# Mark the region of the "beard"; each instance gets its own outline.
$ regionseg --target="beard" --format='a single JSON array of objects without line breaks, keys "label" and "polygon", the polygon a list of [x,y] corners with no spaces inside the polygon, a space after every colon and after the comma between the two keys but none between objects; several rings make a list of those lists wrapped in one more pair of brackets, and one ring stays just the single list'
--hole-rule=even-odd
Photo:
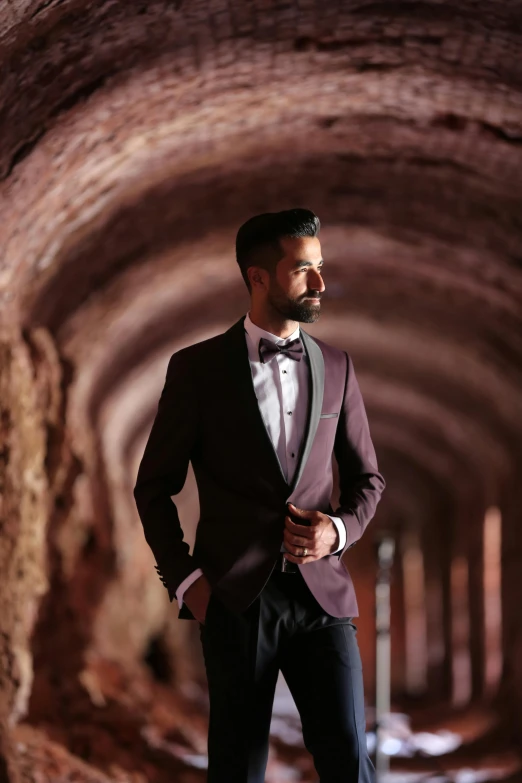
[{"label": "beard", "polygon": [[304,301],[306,297],[316,296],[320,299],[320,294],[313,292],[308,292],[297,299],[289,298],[275,281],[272,281],[272,285],[268,294],[268,301],[274,310],[286,319],[306,323],[314,323],[320,316],[320,304],[314,304]]}]

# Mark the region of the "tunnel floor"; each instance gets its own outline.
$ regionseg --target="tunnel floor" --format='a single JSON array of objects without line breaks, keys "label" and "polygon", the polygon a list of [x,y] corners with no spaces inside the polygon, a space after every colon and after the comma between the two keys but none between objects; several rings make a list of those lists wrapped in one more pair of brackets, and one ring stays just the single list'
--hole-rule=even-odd
[{"label": "tunnel floor", "polygon": [[[23,782],[46,783],[173,783],[203,783],[206,778],[207,695],[204,687],[191,682],[178,690],[156,681],[143,665],[132,671],[124,671],[119,665],[100,659],[81,675],[80,687],[71,698],[66,711],[56,710],[54,716],[67,714],[67,720],[61,724],[53,719],[53,712],[37,721],[26,720],[13,729]],[[381,783],[482,783],[522,781],[522,757],[496,727],[494,713],[478,705],[457,713],[440,709],[418,710],[410,716],[413,735],[460,738],[460,744],[450,752],[430,757],[420,752],[409,758],[391,757],[391,772],[381,778]],[[298,716],[284,680],[280,678],[276,691],[271,732],[271,745],[266,777],[267,783],[287,783],[291,781],[318,783],[311,757],[303,747]]]}]

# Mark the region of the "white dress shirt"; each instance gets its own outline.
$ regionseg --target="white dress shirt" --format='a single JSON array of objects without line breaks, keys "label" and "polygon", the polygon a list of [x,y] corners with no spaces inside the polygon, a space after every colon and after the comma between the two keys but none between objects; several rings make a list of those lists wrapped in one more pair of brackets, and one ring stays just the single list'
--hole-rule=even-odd
[{"label": "white dress shirt", "polygon": [[[300,331],[299,325],[288,338],[280,338],[254,324],[247,313],[244,323],[248,353],[254,388],[261,414],[287,482],[291,484],[297,465],[306,427],[309,389],[308,381],[310,372],[308,358],[305,351],[299,362],[284,354],[278,353],[265,363],[260,362],[258,349],[260,339],[264,337],[278,344],[283,345],[299,337]],[[180,583],[175,594],[181,609],[183,602],[183,595],[190,585],[204,572],[198,568]],[[339,534],[337,550],[343,549],[346,542],[346,528],[340,517],[330,516]],[[287,551],[283,542],[281,551]]]}]

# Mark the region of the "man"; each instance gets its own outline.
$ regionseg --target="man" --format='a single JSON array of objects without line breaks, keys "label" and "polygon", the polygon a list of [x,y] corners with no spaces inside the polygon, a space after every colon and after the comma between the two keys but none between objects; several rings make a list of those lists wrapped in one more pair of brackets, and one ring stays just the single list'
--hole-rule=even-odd
[{"label": "man", "polygon": [[[386,482],[378,470],[364,406],[349,354],[312,337],[298,326],[318,320],[324,288],[318,217],[304,208],[254,216],[239,228],[236,241],[237,261],[251,297],[250,310],[224,333],[172,354],[155,419],[140,466],[134,493],[146,538],[171,601],[176,597],[180,606],[179,617],[198,620],[209,689],[208,783],[262,783],[266,769],[270,723],[276,680],[281,669],[299,710],[305,745],[312,755],[321,783],[368,783],[374,780],[374,769],[366,751],[362,670],[353,619],[358,613],[352,580],[341,558],[346,549],[355,544],[373,516]],[[200,513],[193,553],[189,553],[172,496],[180,493],[191,460],[199,491]],[[331,505],[333,453],[339,465],[340,505],[334,512]]]}]

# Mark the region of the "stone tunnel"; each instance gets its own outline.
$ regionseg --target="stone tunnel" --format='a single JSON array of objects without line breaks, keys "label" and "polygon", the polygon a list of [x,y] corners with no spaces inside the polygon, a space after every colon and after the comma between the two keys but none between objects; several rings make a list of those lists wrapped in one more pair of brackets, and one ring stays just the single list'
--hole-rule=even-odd
[{"label": "stone tunnel", "polygon": [[[234,259],[234,238],[239,225],[255,213],[306,205],[320,216],[326,287],[322,316],[309,333],[349,352],[356,368],[387,493],[358,547],[345,554],[359,597],[358,637],[364,666],[369,736],[375,695],[375,620],[376,540],[385,530],[397,544],[391,584],[393,713],[407,717],[409,737],[459,738],[437,755],[419,750],[391,758],[391,781],[522,781],[522,484],[522,3],[518,0],[394,1],[242,0],[4,0],[0,10],[0,780],[12,783],[195,783],[205,780],[207,701],[197,624],[180,619],[157,575],[131,492],[154,417],[169,358],[178,349],[224,331],[248,309],[248,295]],[[267,781],[317,780],[291,708],[274,717]],[[191,472],[177,502],[187,541],[193,543],[198,517],[198,492]]]}]

